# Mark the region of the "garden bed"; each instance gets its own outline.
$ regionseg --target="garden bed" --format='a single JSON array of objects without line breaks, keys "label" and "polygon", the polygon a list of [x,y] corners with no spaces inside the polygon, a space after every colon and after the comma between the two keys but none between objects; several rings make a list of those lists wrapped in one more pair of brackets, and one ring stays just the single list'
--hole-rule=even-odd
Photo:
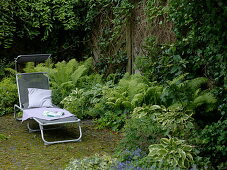
[{"label": "garden bed", "polygon": [[[44,145],[39,132],[33,133],[29,133],[26,126],[26,122],[22,123],[14,119],[12,115],[7,115],[0,117],[0,134],[3,134],[7,136],[7,139],[0,141],[0,169],[64,169],[69,161],[73,158],[82,158],[88,156],[94,155],[96,153],[102,154],[103,153],[108,154],[112,154],[117,143],[120,136],[111,132],[107,130],[99,130],[95,129],[95,124],[91,121],[82,121],[82,125],[83,135],[81,142],[60,144],[50,145],[46,146]],[[67,128],[57,131],[53,133],[57,132],[58,136],[64,136],[67,130],[67,135],[76,134],[69,131],[71,128],[67,127]],[[50,133],[47,133],[47,138],[52,138],[53,132]]]}]

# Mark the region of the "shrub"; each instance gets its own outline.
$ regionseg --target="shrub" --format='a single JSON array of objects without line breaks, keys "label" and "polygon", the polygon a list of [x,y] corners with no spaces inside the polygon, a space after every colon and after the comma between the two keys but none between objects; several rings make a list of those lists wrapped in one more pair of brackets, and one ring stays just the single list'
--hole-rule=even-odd
[{"label": "shrub", "polygon": [[104,113],[104,115],[97,120],[96,119],[97,127],[97,128],[101,128],[100,129],[104,128],[108,128],[113,130],[114,131],[118,131],[123,128],[124,125],[126,120],[127,114],[128,113],[122,113],[122,111],[121,110],[117,110],[115,111],[108,111]]},{"label": "shrub", "polygon": [[8,69],[12,67],[13,64],[8,62],[8,61],[3,58],[4,59],[0,59],[0,82],[5,76],[9,75],[7,73],[8,70],[11,74],[12,70],[11,68],[10,70]]},{"label": "shrub", "polygon": [[86,96],[84,94],[84,90],[82,89],[75,88],[77,89],[73,90],[72,91],[69,96],[68,96],[61,101],[61,104],[63,104],[65,109],[69,110],[71,113],[75,114],[78,118],[82,118],[85,117],[85,114],[84,114],[86,107],[89,103],[87,100]]},{"label": "shrub", "polygon": [[5,78],[1,81],[0,82],[0,116],[8,113],[12,113],[13,111],[13,107],[16,102],[17,102],[18,96],[17,88],[15,82],[16,81],[12,78],[9,77]]},{"label": "shrub", "polygon": [[223,120],[220,120],[217,122],[210,125],[207,125],[201,132],[199,136],[202,141],[202,144],[200,150],[201,151],[200,155],[204,157],[208,157],[212,161],[214,166],[216,166],[219,164],[224,163],[226,162],[227,150],[227,130],[226,132],[227,124],[227,119]]},{"label": "shrub", "polygon": [[87,74],[91,66],[91,59],[89,59],[83,63],[79,63],[74,59],[73,59],[68,62],[63,61],[56,64],[54,69],[50,71],[51,84],[53,91],[53,102],[56,104],[60,104],[61,101],[67,96],[71,93],[72,89],[74,89],[76,86],[79,80],[82,76]]},{"label": "shrub", "polygon": [[125,74],[125,75],[119,82],[115,87],[103,90],[103,98],[102,103],[99,103],[99,108],[102,108],[106,111],[100,111],[104,114],[101,115],[101,119],[98,120],[99,125],[102,125],[99,127],[110,127],[114,130],[118,130],[122,128],[127,118],[129,118],[132,111],[134,107],[139,106],[141,106],[144,101],[145,92],[148,87],[146,78],[138,74],[133,75]]},{"label": "shrub", "polygon": [[[164,132],[165,132],[159,124],[153,119],[152,115],[149,115],[138,118],[139,117],[129,119],[127,120],[125,125],[123,129],[123,137],[118,147],[121,151],[127,149],[131,150],[135,149],[139,147],[140,148],[144,151],[148,151],[148,147],[150,144],[157,143],[160,138],[164,136]],[[145,111],[146,108],[143,108],[143,110],[140,110],[140,113]]]},{"label": "shrub", "polygon": [[73,90],[72,91],[69,95],[61,101],[61,104],[63,104],[65,108],[76,115],[81,118],[85,118],[94,117],[92,118],[101,117],[99,116],[103,114],[101,113],[105,110],[104,105],[102,102],[103,100],[103,89],[108,88],[109,84],[107,82],[105,85],[99,84],[93,85],[95,86],[88,88],[83,88],[81,89],[77,88]]}]

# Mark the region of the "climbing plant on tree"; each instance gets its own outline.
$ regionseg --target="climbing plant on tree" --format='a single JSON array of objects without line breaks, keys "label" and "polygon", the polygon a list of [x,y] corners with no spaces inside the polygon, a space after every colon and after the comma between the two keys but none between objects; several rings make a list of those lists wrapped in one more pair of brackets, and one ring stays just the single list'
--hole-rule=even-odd
[{"label": "climbing plant on tree", "polygon": [[[59,61],[60,60],[75,57],[79,59],[91,55],[91,50],[88,50],[89,46],[93,46],[93,43],[89,43],[98,25],[100,24],[99,35],[96,41],[100,52],[97,57],[94,57],[100,70],[104,72],[108,70],[109,73],[123,70],[126,62],[125,48],[125,26],[127,22],[127,19],[133,6],[128,0],[124,1],[118,0],[109,1],[109,0],[98,1],[90,0],[68,0],[70,1],[62,0],[34,0],[30,1],[22,0],[2,0],[0,8],[0,44],[1,52],[3,56],[9,55],[5,49],[10,48],[10,55],[17,55],[17,53],[25,53],[48,52],[57,55]],[[66,58],[61,58],[62,54]]]},{"label": "climbing plant on tree", "polygon": [[96,66],[100,73],[104,73],[107,75],[114,72],[120,73],[125,72],[126,65],[127,61],[126,50],[125,48],[126,44],[126,27],[128,18],[131,14],[131,11],[134,7],[133,3],[128,0],[123,1],[119,0],[108,1],[108,0],[103,1],[89,1],[89,6],[92,8],[88,12],[87,19],[93,22],[91,23],[95,26],[91,27],[92,32],[93,33],[89,34],[93,53]]},{"label": "climbing plant on tree", "polygon": [[[1,52],[4,57],[7,57],[11,55],[18,55],[18,53],[50,52],[51,53],[60,55],[63,54],[67,57],[67,55],[73,58],[76,50],[77,54],[83,51],[78,49],[84,44],[82,42],[87,28],[84,28],[86,21],[87,6],[86,5],[87,2],[70,0],[71,1],[59,0],[40,0],[36,1],[34,0],[30,1],[22,0],[4,0],[0,2],[0,47],[2,50]],[[6,55],[4,52],[8,50],[6,48],[11,49],[9,54]]]}]

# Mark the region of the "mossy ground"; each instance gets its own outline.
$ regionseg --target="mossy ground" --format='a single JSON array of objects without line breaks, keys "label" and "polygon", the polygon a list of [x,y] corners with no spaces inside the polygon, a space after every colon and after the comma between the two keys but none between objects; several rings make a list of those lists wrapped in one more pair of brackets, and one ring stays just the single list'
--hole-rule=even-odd
[{"label": "mossy ground", "polygon": [[[29,133],[26,126],[26,122],[22,123],[14,119],[12,115],[6,115],[1,117],[0,118],[0,134],[4,134],[8,138],[5,140],[0,140],[0,169],[6,170],[13,169],[43,169],[41,170],[49,169],[47,170],[56,169],[64,169],[69,161],[73,158],[82,158],[88,156],[94,155],[96,153],[103,153],[112,154],[117,144],[119,137],[119,135],[113,133],[107,130],[96,130],[93,121],[82,121],[83,138],[81,142],[68,143],[49,145],[45,146],[41,138],[40,132]],[[78,135],[78,133],[74,131],[75,126],[70,125],[61,129],[52,131],[48,131],[46,135],[47,139],[51,140],[62,138],[66,138],[72,135]]]}]

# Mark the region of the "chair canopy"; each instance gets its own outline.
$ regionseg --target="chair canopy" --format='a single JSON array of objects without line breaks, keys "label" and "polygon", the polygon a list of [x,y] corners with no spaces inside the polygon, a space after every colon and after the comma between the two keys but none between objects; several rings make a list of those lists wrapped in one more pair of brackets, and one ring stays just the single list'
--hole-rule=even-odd
[{"label": "chair canopy", "polygon": [[34,62],[41,62],[46,61],[49,57],[50,59],[51,54],[33,54],[29,55],[19,55],[16,59],[15,57],[15,62],[18,63]]},{"label": "chair canopy", "polygon": [[49,89],[49,79],[47,75],[47,73],[41,72],[37,73],[21,73],[16,75],[18,89],[19,97],[20,107],[25,108],[29,107],[28,106],[28,88],[34,88],[45,89]]},{"label": "chair canopy", "polygon": [[22,64],[29,62],[34,62],[35,64],[39,63],[44,62],[51,57],[51,54],[32,54],[28,55],[20,55],[15,58],[15,69],[18,73],[18,68],[20,68],[19,66]]}]

